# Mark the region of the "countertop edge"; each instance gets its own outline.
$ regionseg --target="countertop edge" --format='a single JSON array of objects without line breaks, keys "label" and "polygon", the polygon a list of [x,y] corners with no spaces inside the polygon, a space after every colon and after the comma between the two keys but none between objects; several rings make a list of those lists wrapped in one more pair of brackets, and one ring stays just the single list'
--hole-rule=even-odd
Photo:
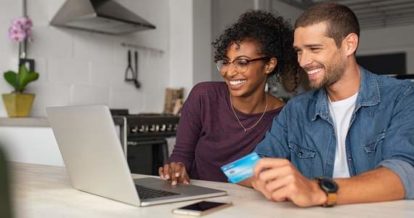
[{"label": "countertop edge", "polygon": [[46,117],[32,117],[16,118],[0,117],[0,126],[3,127],[50,127],[49,123]]}]

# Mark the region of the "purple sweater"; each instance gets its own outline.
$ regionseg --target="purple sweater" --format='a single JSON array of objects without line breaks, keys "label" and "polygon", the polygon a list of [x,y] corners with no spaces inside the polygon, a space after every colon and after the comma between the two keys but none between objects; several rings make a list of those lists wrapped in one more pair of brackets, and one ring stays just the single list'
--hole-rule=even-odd
[{"label": "purple sweater", "polygon": [[[176,144],[169,160],[171,162],[184,162],[187,171],[192,179],[197,179],[226,182],[228,180],[219,167],[238,159],[253,151],[256,146],[262,139],[267,131],[271,126],[273,118],[280,112],[281,108],[266,112],[259,124],[246,132],[242,128],[237,121],[232,111],[229,99],[229,92],[225,82],[204,82],[196,85],[191,92],[183,107],[176,137]],[[246,127],[251,127],[260,117],[263,113],[253,114],[245,114],[236,110],[237,115],[242,123]]]}]

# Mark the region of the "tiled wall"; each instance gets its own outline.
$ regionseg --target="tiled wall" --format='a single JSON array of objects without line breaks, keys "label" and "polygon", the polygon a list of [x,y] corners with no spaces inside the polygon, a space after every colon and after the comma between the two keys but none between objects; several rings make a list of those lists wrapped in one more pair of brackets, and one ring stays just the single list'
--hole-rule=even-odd
[{"label": "tiled wall", "polygon": [[[113,36],[49,26],[50,21],[65,0],[28,0],[28,14],[32,19],[34,24],[33,33],[33,41],[29,43],[28,57],[36,60],[36,69],[40,74],[39,80],[28,85],[27,92],[36,93],[32,116],[45,116],[45,107],[55,105],[96,104],[106,104],[113,108],[128,108],[132,113],[145,112],[161,112],[163,108],[164,89],[169,85],[169,0],[152,0],[122,0],[121,3],[156,26],[155,30],[142,31],[131,35]],[[12,19],[21,15],[21,1],[11,0],[0,0],[0,73],[10,69],[17,69],[17,45],[9,40],[7,36],[7,30]],[[121,46],[122,42],[130,43],[157,49],[162,52],[146,49],[138,49],[139,55],[139,79],[142,85],[141,89],[136,89],[133,84],[124,82],[124,74],[127,63],[127,48]],[[0,78],[0,93],[11,92],[11,88],[4,80]],[[0,103],[0,116],[6,116],[5,108]]]}]

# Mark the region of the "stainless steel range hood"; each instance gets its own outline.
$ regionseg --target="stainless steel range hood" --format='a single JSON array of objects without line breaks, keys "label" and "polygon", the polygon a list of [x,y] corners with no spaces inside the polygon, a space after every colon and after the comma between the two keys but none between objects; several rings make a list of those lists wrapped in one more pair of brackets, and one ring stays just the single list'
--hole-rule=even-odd
[{"label": "stainless steel range hood", "polygon": [[155,26],[127,9],[115,1],[113,0],[67,0],[56,14],[52,20],[51,25],[71,28],[102,33],[114,35],[126,34],[141,30],[151,29],[155,29]]}]

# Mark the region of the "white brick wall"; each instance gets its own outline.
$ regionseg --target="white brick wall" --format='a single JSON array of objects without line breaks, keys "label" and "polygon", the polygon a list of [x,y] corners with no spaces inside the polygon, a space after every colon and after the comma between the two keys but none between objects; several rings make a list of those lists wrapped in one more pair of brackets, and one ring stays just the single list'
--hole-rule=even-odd
[{"label": "white brick wall", "polygon": [[[157,26],[155,30],[142,31],[130,35],[118,36],[113,36],[49,26],[50,21],[65,0],[28,0],[28,14],[34,22],[33,35],[33,41],[29,45],[28,57],[36,60],[36,69],[40,74],[39,80],[28,85],[27,91],[35,93],[36,97],[32,112],[32,116],[45,116],[45,107],[53,105],[84,104],[106,104],[114,108],[129,108],[131,113],[148,112],[161,112],[163,108],[164,94],[164,89],[170,85],[169,68],[169,0],[159,0],[155,1],[147,0],[119,0],[120,3]],[[12,19],[21,16],[21,1],[9,0],[0,0],[0,73],[10,69],[17,70],[17,46],[7,38],[7,30]],[[121,46],[121,42],[125,42],[155,48],[165,52],[156,54],[148,50],[139,49],[139,79],[142,84],[142,89],[136,89],[133,84],[124,82],[124,73],[127,63],[127,48]],[[12,88],[2,79],[0,79],[0,93],[10,92]],[[7,115],[1,102],[0,116]]]}]

